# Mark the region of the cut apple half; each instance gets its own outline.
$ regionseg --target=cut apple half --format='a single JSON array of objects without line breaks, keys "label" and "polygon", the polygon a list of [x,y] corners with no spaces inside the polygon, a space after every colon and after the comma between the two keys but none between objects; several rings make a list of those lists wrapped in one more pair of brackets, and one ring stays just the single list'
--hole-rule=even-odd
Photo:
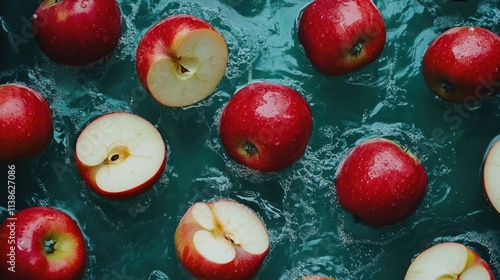
[{"label": "cut apple half", "polygon": [[198,202],[191,207],[181,219],[175,233],[175,242],[177,254],[184,267],[193,275],[201,279],[252,279],[258,271],[269,249],[270,242],[268,233],[262,221],[256,213],[245,205],[226,199],[221,199],[208,203]]},{"label": "cut apple half", "polygon": [[141,40],[138,46],[136,56],[136,68],[142,83],[156,101],[166,106],[175,107],[185,107],[201,101],[210,95],[220,82],[225,72],[228,60],[228,50],[224,38],[209,24],[201,19],[188,15],[178,15],[164,19],[150,29]]},{"label": "cut apple half", "polygon": [[239,246],[245,251],[251,254],[258,255],[263,253],[269,248],[269,241],[267,231],[263,228],[261,220],[248,208],[238,204],[228,201],[224,201],[211,206],[211,210],[209,205],[202,203],[195,204],[193,210],[193,216],[196,221],[202,225],[203,229],[196,232],[193,238],[194,244],[202,256],[213,262],[223,264],[232,261],[236,256],[236,251],[235,246]]},{"label": "cut apple half", "polygon": [[99,194],[111,198],[127,198],[141,193],[154,184],[160,177],[166,163],[166,149],[164,141],[156,128],[146,120],[136,115],[128,113],[111,113],[100,117],[85,127],[79,136],[76,143],[76,158],[77,168],[83,181]]},{"label": "cut apple half", "polygon": [[462,244],[454,242],[445,242],[433,246],[424,251],[415,258],[408,269],[404,280],[453,280],[457,279],[464,280],[493,280],[494,278],[490,266],[471,249]]},{"label": "cut apple half", "polygon": [[490,203],[496,211],[500,213],[500,137],[496,137],[493,141],[487,153],[486,157],[484,161],[482,179],[483,177],[483,185],[485,193]]}]

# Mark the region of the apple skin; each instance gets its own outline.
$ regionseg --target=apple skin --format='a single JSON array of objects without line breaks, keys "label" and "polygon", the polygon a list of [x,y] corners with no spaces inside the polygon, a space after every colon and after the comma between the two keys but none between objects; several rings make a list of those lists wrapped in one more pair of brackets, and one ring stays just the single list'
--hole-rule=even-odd
[{"label": "apple skin", "polygon": [[58,63],[76,66],[81,66],[95,62],[107,56],[113,52],[116,47],[121,36],[122,17],[118,2],[114,0],[46,0],[39,5],[32,18],[32,27],[35,39],[40,48],[49,58]]},{"label": "apple skin", "polygon": [[385,226],[394,224],[406,218],[416,210],[425,196],[427,185],[427,175],[424,166],[415,156],[404,150],[394,142],[383,138],[375,138],[363,142],[352,149],[340,166],[337,175],[335,184],[340,205],[346,210],[354,214],[369,224],[376,226]]},{"label": "apple skin", "polygon": [[[211,262],[203,257],[196,249],[194,243],[194,236],[196,232],[200,230],[202,226],[193,216],[194,207],[191,207],[180,220],[175,232],[176,253],[183,266],[198,279],[211,280],[229,280],[233,279],[244,280],[251,280],[258,272],[269,250],[269,245],[265,251],[258,255],[247,252],[241,247],[235,245],[236,256],[232,261],[225,264],[220,264]],[[206,203],[211,209],[214,204],[222,201],[235,202],[228,199],[220,199]]]},{"label": "apple skin", "polygon": [[379,10],[371,0],[315,0],[304,9],[299,21],[298,37],[305,50],[306,55],[313,65],[324,74],[338,76],[357,70],[378,58],[382,52],[386,41],[386,34],[385,23]]},{"label": "apple skin", "polygon": [[5,84],[0,86],[0,162],[9,161],[30,159],[41,153],[50,143],[53,137],[53,126],[52,113],[48,102],[40,93],[26,86],[17,84]]},{"label": "apple skin", "polygon": [[[102,189],[97,185],[96,178],[97,172],[99,171],[100,165],[96,166],[87,166],[81,161],[76,152],[74,157],[77,170],[80,176],[87,186],[98,194],[106,198],[114,200],[125,200],[133,198],[145,192],[153,186],[160,178],[165,168],[167,159],[166,148],[165,149],[165,155],[160,168],[158,170],[152,177],[143,183],[139,185],[134,188],[124,191],[120,192],[109,192]],[[119,112],[115,112],[113,113],[109,113],[102,116],[100,118],[110,115],[115,114],[129,114],[131,113]]]},{"label": "apple skin", "polygon": [[500,55],[500,36],[484,28],[463,26],[452,28],[444,32],[435,39],[429,46],[424,54],[423,59],[422,66],[424,78],[429,88],[438,96],[444,100],[454,102],[478,101],[486,99],[491,95],[500,91],[500,61],[498,58]]},{"label": "apple skin", "polygon": [[311,111],[307,102],[298,92],[284,85],[266,82],[255,82],[240,89],[230,100],[222,112],[220,123],[220,138],[228,154],[239,163],[251,168],[265,172],[279,171],[291,165],[302,156],[308,144],[312,130],[313,123]]},{"label": "apple skin", "polygon": [[[23,209],[11,216],[17,220],[6,220],[0,227],[0,278],[16,280],[36,279],[41,280],[62,280],[81,279],[84,273],[87,259],[85,239],[77,223],[67,214],[60,210],[45,205]],[[9,254],[11,250],[11,246],[15,246],[15,272],[9,271]],[[55,241],[54,253],[45,253],[44,241]],[[11,229],[8,225],[15,222],[15,238],[9,239]]]}]

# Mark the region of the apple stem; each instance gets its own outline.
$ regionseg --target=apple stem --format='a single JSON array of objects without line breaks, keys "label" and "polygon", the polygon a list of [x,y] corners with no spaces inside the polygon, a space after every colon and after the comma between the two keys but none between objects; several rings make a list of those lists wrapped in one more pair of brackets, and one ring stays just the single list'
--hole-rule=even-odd
[{"label": "apple stem", "polygon": [[363,47],[363,43],[361,39],[359,39],[353,46],[349,51],[350,54],[354,56],[359,56],[361,54]]},{"label": "apple stem", "polygon": [[256,154],[258,152],[257,148],[253,143],[246,141],[244,145],[244,149],[247,154],[252,155]]},{"label": "apple stem", "polygon": [[455,91],[455,89],[453,85],[448,81],[447,82],[446,80],[441,83],[442,88],[444,89],[446,93],[451,93]]},{"label": "apple stem", "polygon": [[55,251],[55,247],[56,241],[55,241],[51,239],[49,240],[45,240],[44,243],[44,252],[48,254],[50,254],[54,252]]}]

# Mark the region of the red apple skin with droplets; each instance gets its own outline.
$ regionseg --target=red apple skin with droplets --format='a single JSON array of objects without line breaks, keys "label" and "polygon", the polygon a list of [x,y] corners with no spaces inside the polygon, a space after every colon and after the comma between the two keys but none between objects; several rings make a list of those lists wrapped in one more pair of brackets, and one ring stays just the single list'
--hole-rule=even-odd
[{"label": "red apple skin with droplets", "polygon": [[39,5],[32,18],[32,26],[34,37],[40,48],[49,58],[58,63],[76,66],[86,65],[97,61],[111,54],[115,49],[121,36],[122,17],[118,2],[114,0],[46,0]]},{"label": "red apple skin with droplets", "polygon": [[[279,171],[291,165],[302,156],[309,142],[313,124],[312,115],[308,103],[298,92],[284,85],[266,82],[255,82],[240,89],[230,100],[222,112],[220,123],[220,138],[229,155],[238,162],[248,167],[265,172]],[[250,144],[256,148],[256,152],[249,152],[245,148],[245,144]]]},{"label": "red apple skin with droplets", "polygon": [[[429,46],[424,54],[422,67],[425,80],[430,89],[438,96],[444,100],[452,102],[457,102],[478,101],[486,99],[491,95],[500,92],[500,36],[484,28],[463,26],[449,29],[437,37]],[[442,85],[447,82],[453,89],[448,89]]]},{"label": "red apple skin with droplets", "polygon": [[[87,261],[87,256],[85,239],[81,230],[76,221],[63,211],[47,206],[37,206],[20,210],[13,216],[14,220],[6,220],[0,227],[0,279],[21,280],[33,279],[42,280],[75,280],[82,279]],[[15,272],[8,271],[9,266],[11,246],[15,246]],[[44,241],[54,241],[54,250],[50,253],[46,252]],[[11,240],[11,226],[13,222],[15,226],[15,238]]]},{"label": "red apple skin with droplets", "polygon": [[30,159],[40,154],[50,143],[53,137],[53,126],[52,113],[48,102],[40,93],[26,86],[17,84],[5,84],[0,86],[0,162]]},{"label": "red apple skin with droplets", "polygon": [[340,205],[347,211],[351,212],[369,224],[376,226],[386,226],[394,224],[406,218],[416,210],[425,196],[427,185],[427,175],[423,164],[412,154],[404,150],[394,142],[383,138],[375,138],[363,142],[351,150],[339,168],[335,183],[337,193]]},{"label": "red apple skin with droplets", "polygon": [[299,21],[298,37],[305,50],[306,55],[313,65],[326,75],[342,75],[355,71],[377,59],[383,51],[386,39],[386,32],[384,20],[379,10],[371,0],[315,0],[304,9]]}]

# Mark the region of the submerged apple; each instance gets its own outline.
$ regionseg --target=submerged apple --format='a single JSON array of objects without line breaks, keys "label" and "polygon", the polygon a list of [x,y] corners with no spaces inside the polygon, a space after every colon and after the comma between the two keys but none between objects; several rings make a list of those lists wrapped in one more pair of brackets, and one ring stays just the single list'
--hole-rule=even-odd
[{"label": "submerged apple", "polygon": [[101,195],[113,199],[126,199],[142,193],[152,186],[160,177],[164,169],[167,157],[165,144],[158,130],[146,120],[134,114],[119,112],[104,115],[95,120],[83,129],[77,140],[75,158],[78,171],[84,182],[92,189]]},{"label": "submerged apple", "polygon": [[445,100],[453,102],[466,102],[483,100],[500,91],[500,36],[485,28],[464,26],[452,28],[444,32],[435,39],[429,46],[424,54],[422,67],[425,80],[430,89],[438,96]]},{"label": "submerged apple", "polygon": [[404,280],[456,279],[465,280],[494,280],[495,278],[489,264],[485,261],[475,252],[471,249],[459,243],[453,242],[445,242],[433,246],[427,249],[417,256],[412,262],[406,273]]},{"label": "submerged apple", "polygon": [[52,113],[48,102],[40,93],[26,86],[17,84],[5,84],[0,86],[0,162],[7,161],[22,160],[32,158],[38,155],[48,146],[52,139],[53,135],[53,126]]},{"label": "submerged apple", "polygon": [[139,43],[136,53],[136,70],[143,85],[156,101],[164,105],[172,107],[182,107],[194,104],[209,96],[217,86],[224,75],[228,60],[228,51],[226,43],[222,35],[206,21],[191,15],[174,15],[161,20],[148,30]]},{"label": "submerged apple", "polygon": [[117,45],[121,36],[122,15],[117,0],[45,0],[39,6],[32,17],[32,28],[35,39],[41,49],[48,57],[56,62],[66,64],[77,66],[85,65],[99,60],[113,52]]},{"label": "submerged apple", "polygon": [[384,48],[386,37],[385,23],[379,10],[371,0],[314,0],[304,10],[299,21],[298,36],[308,58],[317,69],[328,75],[343,75],[356,70],[368,64],[378,58]]},{"label": "submerged apple", "polygon": [[311,112],[308,103],[298,92],[284,85],[265,82],[257,82],[248,85],[239,90],[230,100],[222,112],[220,123],[220,138],[224,147],[231,157],[240,163],[251,168],[265,172],[278,171],[291,165],[302,156],[308,144],[312,130],[313,121]]},{"label": "submerged apple", "polygon": [[268,252],[270,243],[268,233],[264,224],[257,214],[246,206],[235,201],[226,199],[220,199],[207,203],[199,202],[193,205],[184,215],[180,221],[175,233],[175,245],[178,258],[184,267],[198,279],[215,280],[231,279],[246,280],[252,279],[257,273]]},{"label": "submerged apple", "polygon": [[0,279],[25,280],[31,279],[44,280],[74,280],[81,279],[84,273],[87,259],[86,250],[86,243],[81,230],[76,221],[63,211],[48,206],[40,206],[23,209],[16,213],[4,222],[0,227]]},{"label": "submerged apple", "polygon": [[427,186],[427,176],[425,168],[419,159],[408,151],[403,149],[393,141],[381,138],[375,138],[363,142],[350,151],[339,168],[335,183],[338,198],[341,206],[346,210],[354,214],[369,224],[376,226],[385,226],[394,224],[404,219],[414,212],[423,200]]}]

